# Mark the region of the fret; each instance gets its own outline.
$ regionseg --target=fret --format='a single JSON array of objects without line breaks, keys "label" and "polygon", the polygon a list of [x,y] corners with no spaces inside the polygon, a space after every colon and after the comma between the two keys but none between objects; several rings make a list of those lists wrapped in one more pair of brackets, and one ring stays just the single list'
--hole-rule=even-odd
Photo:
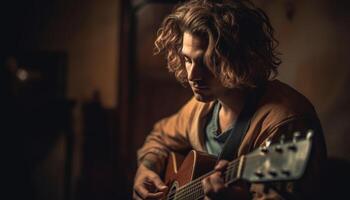
[{"label": "fret", "polygon": [[236,174],[237,179],[240,179],[242,175],[243,169],[245,162],[245,158],[247,158],[243,155],[244,156],[241,156],[239,160],[239,164],[237,170],[237,176]]},{"label": "fret", "polygon": [[230,182],[228,181],[232,178],[231,177],[232,172],[230,168],[229,168],[225,171],[224,175],[225,173],[224,181],[225,183]]},{"label": "fret", "polygon": [[235,166],[233,162],[229,164],[227,169],[225,173],[226,174],[225,177],[225,183],[229,183],[233,178],[234,176]]},{"label": "fret", "polygon": [[[206,174],[183,186],[176,192],[176,196],[175,200],[188,200],[199,199],[204,197],[204,192],[203,190],[201,181],[208,176],[213,173],[213,171],[211,172]],[[227,168],[224,172],[224,180],[226,184],[229,184],[236,180],[239,169],[240,171],[239,167],[243,167],[242,166],[243,159],[240,159],[239,162],[236,161],[230,162]],[[238,167],[237,166],[238,163]]]}]

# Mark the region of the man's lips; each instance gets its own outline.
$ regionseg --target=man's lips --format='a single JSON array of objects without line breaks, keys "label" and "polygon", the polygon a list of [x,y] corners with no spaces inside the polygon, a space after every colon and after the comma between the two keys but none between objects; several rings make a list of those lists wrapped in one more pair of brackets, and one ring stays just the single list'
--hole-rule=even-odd
[{"label": "man's lips", "polygon": [[204,85],[199,85],[201,86],[192,86],[193,90],[196,91],[201,91],[209,89],[209,87]]},{"label": "man's lips", "polygon": [[209,89],[209,86],[208,85],[203,82],[205,81],[197,81],[195,82],[190,82],[190,84],[193,90],[196,91],[201,91]]}]

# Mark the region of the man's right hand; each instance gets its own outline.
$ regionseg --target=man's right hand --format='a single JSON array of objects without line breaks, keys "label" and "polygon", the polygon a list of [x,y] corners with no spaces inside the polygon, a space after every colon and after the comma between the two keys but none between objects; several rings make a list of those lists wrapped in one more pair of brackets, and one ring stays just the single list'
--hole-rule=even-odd
[{"label": "man's right hand", "polygon": [[156,200],[161,199],[164,195],[165,192],[168,188],[163,182],[160,178],[159,175],[142,164],[139,167],[135,176],[133,192],[133,199],[136,200]]}]

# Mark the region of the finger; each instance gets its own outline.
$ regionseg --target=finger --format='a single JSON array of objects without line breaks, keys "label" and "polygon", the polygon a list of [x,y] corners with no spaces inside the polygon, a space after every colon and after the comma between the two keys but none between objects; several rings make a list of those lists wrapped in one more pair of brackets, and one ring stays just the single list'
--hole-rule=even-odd
[{"label": "finger", "polygon": [[158,190],[159,191],[165,191],[167,188],[168,190],[168,188],[161,179],[157,176],[153,177],[152,178],[150,181],[153,182],[153,183],[156,187]]},{"label": "finger", "polygon": [[164,192],[158,192],[154,193],[149,191],[142,185],[136,187],[135,188],[134,192],[140,197],[142,198],[140,199],[154,199],[162,197],[163,193]]},{"label": "finger", "polygon": [[142,200],[142,199],[134,190],[133,195],[133,200]]},{"label": "finger", "polygon": [[203,179],[202,182],[203,191],[206,197],[207,196],[211,193],[212,193],[212,186],[209,180],[209,177],[207,177]]},{"label": "finger", "polygon": [[227,168],[229,162],[226,160],[220,160],[215,167],[214,170],[219,171],[221,171]]},{"label": "finger", "polygon": [[214,193],[217,193],[225,189],[226,187],[224,181],[224,179],[222,177],[222,173],[220,172],[216,172],[214,173],[210,176],[209,177],[209,182],[211,183],[212,189]]},{"label": "finger", "polygon": [[219,199],[220,194],[215,191],[216,190],[218,190],[214,188],[216,187],[215,185],[212,181],[212,176],[216,176],[212,174],[212,175],[208,177],[203,180],[203,188],[206,199],[210,200]]}]

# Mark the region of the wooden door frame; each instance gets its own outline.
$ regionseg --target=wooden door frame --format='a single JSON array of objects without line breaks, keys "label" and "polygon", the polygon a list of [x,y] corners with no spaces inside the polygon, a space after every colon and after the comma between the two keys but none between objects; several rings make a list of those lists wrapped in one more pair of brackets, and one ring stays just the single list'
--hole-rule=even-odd
[{"label": "wooden door frame", "polygon": [[138,11],[148,4],[175,4],[181,1],[177,0],[147,0],[139,1],[133,5],[130,0],[121,0],[120,25],[120,36],[119,40],[120,44],[119,67],[120,65],[118,76],[118,103],[117,101],[118,109],[118,130],[117,143],[118,159],[126,160],[132,156],[128,150],[128,144],[130,144],[131,139],[128,133],[132,116],[130,115],[132,106],[134,102],[134,95],[136,68],[135,64],[136,42],[137,44],[136,37],[137,18],[135,17]]}]

